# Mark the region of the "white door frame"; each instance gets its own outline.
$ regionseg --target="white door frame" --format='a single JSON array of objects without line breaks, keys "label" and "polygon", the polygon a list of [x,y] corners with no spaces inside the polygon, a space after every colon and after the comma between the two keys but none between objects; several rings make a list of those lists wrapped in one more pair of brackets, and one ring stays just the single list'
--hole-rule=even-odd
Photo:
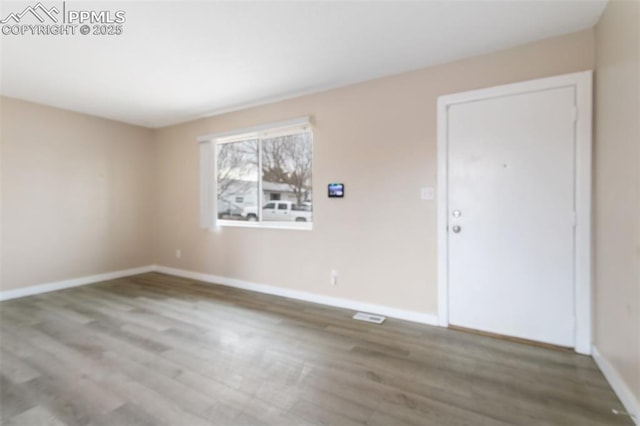
[{"label": "white door frame", "polygon": [[591,354],[592,319],[591,214],[592,124],[592,70],[499,86],[438,97],[438,145],[437,149],[438,185],[437,197],[438,207],[438,317],[439,325],[445,327],[449,326],[448,313],[448,267],[449,263],[448,228],[448,109],[451,105],[512,95],[566,87],[575,87],[577,112],[576,127],[576,191],[575,195],[576,212],[574,276],[575,280],[575,349],[577,353]]}]

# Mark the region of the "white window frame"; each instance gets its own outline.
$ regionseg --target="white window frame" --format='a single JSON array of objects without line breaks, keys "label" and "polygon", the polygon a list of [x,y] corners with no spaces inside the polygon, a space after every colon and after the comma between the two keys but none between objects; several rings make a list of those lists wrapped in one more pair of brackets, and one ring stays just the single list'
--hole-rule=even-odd
[{"label": "white window frame", "polygon": [[291,134],[297,131],[311,131],[312,154],[313,156],[313,129],[310,115],[292,119],[226,132],[217,133],[200,136],[197,140],[200,146],[200,222],[202,228],[207,229],[224,227],[308,230],[313,230],[313,215],[311,222],[262,222],[263,191],[261,174],[262,168],[262,150],[260,149],[258,159],[258,184],[257,203],[256,207],[259,220],[255,222],[219,219],[217,212],[217,169],[216,146],[220,144],[237,142],[254,138],[259,140],[281,134]]}]

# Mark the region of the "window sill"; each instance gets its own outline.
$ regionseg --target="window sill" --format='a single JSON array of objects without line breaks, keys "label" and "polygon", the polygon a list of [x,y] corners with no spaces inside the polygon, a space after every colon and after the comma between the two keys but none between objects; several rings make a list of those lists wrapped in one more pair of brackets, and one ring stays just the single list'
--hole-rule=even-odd
[{"label": "window sill", "polygon": [[228,227],[247,228],[271,229],[300,230],[311,231],[313,227],[313,222],[254,222],[230,220],[216,220],[215,225],[216,228]]}]

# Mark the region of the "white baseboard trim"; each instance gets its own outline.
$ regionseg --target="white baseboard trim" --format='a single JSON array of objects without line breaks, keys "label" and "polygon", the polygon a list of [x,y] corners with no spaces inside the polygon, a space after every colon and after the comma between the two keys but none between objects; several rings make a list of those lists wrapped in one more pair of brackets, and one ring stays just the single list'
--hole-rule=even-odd
[{"label": "white baseboard trim", "polygon": [[241,280],[162,266],[156,266],[155,271],[162,273],[192,279],[208,283],[243,289],[283,297],[305,301],[329,306],[383,315],[389,317],[419,323],[438,326],[438,317],[434,315],[411,311],[379,305],[360,302],[347,299],[339,298],[311,293],[303,291],[289,289],[263,284],[254,283]]},{"label": "white baseboard trim", "polygon": [[640,407],[638,401],[630,389],[620,376],[613,366],[599,351],[597,347],[593,344],[592,351],[592,355],[596,363],[622,403],[628,413],[632,415],[632,418],[636,425],[639,425]]},{"label": "white baseboard trim", "polygon": [[155,271],[155,265],[146,266],[83,277],[43,284],[21,288],[10,290],[0,291],[0,301],[2,301],[40,294],[63,289],[91,284],[110,280]]},{"label": "white baseboard trim", "polygon": [[438,316],[434,315],[345,299],[322,295],[263,284],[254,283],[246,281],[174,268],[154,265],[71,279],[11,290],[0,291],[0,301],[8,300],[106,281],[155,271],[167,274],[196,280],[208,283],[243,289],[272,295],[358,311],[383,315],[389,317],[430,325],[438,325]]}]

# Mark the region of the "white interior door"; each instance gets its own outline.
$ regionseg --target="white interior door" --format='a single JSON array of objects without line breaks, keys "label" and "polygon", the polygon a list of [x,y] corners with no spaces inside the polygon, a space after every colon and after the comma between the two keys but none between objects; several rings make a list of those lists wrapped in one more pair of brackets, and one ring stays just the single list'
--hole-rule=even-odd
[{"label": "white interior door", "polygon": [[451,105],[448,110],[448,281],[449,285],[448,308],[450,324],[484,331],[571,347],[575,345],[574,243],[575,209],[575,107],[576,87],[559,88],[505,96]]}]

